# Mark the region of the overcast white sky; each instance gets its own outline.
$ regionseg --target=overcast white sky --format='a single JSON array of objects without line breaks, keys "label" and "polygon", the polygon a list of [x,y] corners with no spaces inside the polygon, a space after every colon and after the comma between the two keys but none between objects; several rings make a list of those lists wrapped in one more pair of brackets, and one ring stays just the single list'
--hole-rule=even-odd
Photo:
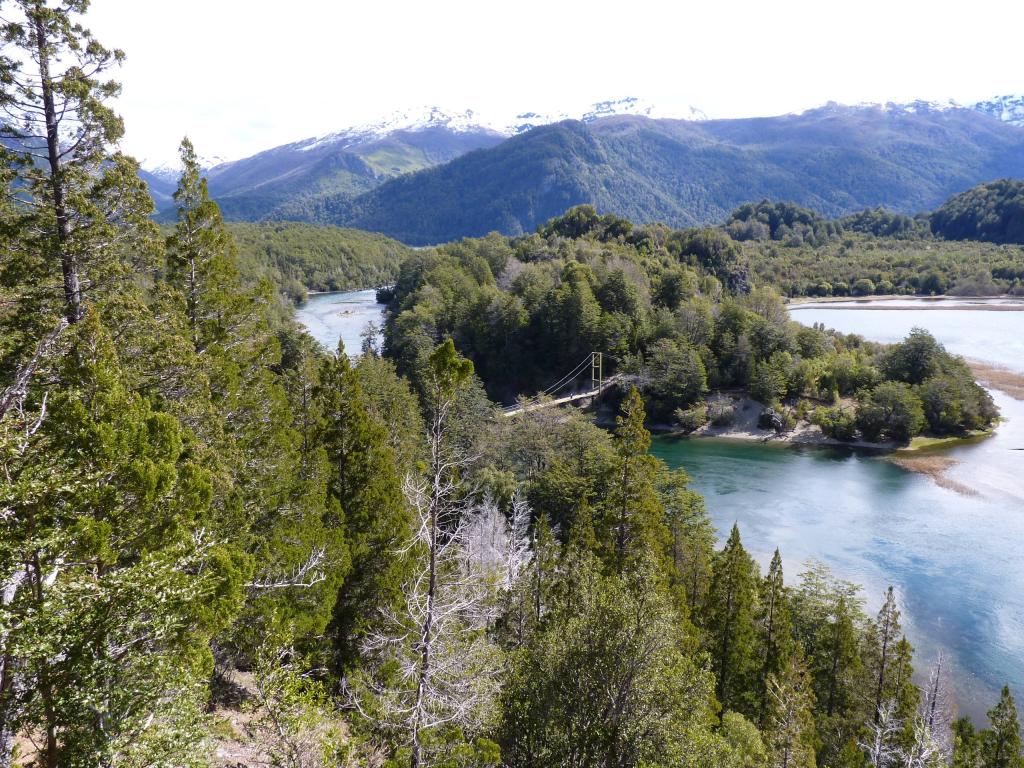
[{"label": "overcast white sky", "polygon": [[699,1],[603,0],[373,0],[94,0],[85,21],[104,44],[125,49],[128,59],[118,75],[125,88],[118,107],[128,123],[125,149],[152,164],[172,158],[182,135],[189,134],[202,155],[234,159],[283,143],[373,120],[395,111],[425,105],[503,116],[523,111],[572,112],[594,101],[636,96],[669,110],[691,104],[715,118],[794,112],[832,100],[844,103],[954,99],[965,103],[1024,90],[1020,32],[1024,25],[1024,4],[1018,0],[975,0],[959,2],[904,0],[703,0]]}]

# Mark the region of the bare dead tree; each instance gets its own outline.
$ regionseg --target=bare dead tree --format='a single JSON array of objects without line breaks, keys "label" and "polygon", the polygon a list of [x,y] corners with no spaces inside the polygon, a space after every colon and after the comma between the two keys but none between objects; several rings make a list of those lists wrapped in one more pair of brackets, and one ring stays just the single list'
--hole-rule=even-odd
[{"label": "bare dead tree", "polygon": [[[400,733],[412,747],[411,766],[426,765],[425,735],[451,723],[470,731],[480,728],[492,715],[497,686],[498,649],[489,641],[486,630],[499,614],[496,590],[503,581],[502,533],[494,526],[493,506],[487,504],[478,510],[470,508],[467,502],[450,499],[440,517],[431,501],[436,496],[427,484],[407,478],[404,490],[419,523],[408,549],[417,561],[414,573],[404,586],[403,610],[387,610],[381,629],[368,635],[362,647],[368,658],[398,665],[397,681],[382,682],[365,677],[351,689],[353,704],[383,727]],[[360,701],[361,687],[373,697],[372,712]],[[458,520],[441,531],[436,522],[439,517]]]},{"label": "bare dead tree", "polygon": [[914,720],[913,741],[903,757],[907,768],[927,768],[936,764],[947,765],[952,761],[954,742],[952,728],[954,717],[954,706],[948,686],[948,663],[941,650],[930,672],[927,684],[921,688],[920,704]]},{"label": "bare dead tree", "polygon": [[903,756],[897,742],[897,738],[903,727],[902,721],[896,714],[896,702],[890,698],[881,703],[873,719],[866,724],[867,736],[858,742],[858,746],[865,754],[872,768],[890,768],[900,765]]}]

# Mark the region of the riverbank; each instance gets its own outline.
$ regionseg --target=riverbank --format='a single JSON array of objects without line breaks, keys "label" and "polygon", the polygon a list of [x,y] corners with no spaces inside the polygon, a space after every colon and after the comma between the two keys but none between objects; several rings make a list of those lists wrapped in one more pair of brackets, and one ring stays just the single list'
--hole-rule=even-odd
[{"label": "riverbank", "polygon": [[[914,438],[908,446],[892,442],[874,442],[862,440],[846,441],[826,436],[818,426],[807,421],[799,421],[793,428],[780,432],[758,426],[759,418],[766,406],[750,398],[733,396],[734,415],[728,425],[707,424],[687,434],[668,425],[651,424],[651,431],[666,437],[687,437],[798,446],[852,449],[877,454],[904,470],[926,476],[938,486],[969,496],[978,494],[977,490],[949,476],[949,472],[961,462],[945,454],[948,450],[973,443],[992,435],[992,431],[974,433],[964,437],[944,437],[940,438],[921,436]],[[1021,383],[1024,387],[1024,376]]]},{"label": "riverbank", "polygon": [[1024,374],[1019,373],[1003,367],[974,360],[966,360],[977,381],[985,387],[998,390],[1017,400],[1024,401]]},{"label": "riverbank", "polygon": [[709,423],[691,432],[684,432],[675,427],[665,424],[650,424],[649,428],[654,433],[670,437],[690,437],[748,441],[752,442],[852,448],[874,451],[881,453],[897,450],[900,446],[895,442],[845,441],[826,436],[818,426],[807,421],[799,421],[793,428],[779,432],[757,426],[760,416],[766,407],[752,398],[733,396],[733,415],[728,424],[716,425]]}]

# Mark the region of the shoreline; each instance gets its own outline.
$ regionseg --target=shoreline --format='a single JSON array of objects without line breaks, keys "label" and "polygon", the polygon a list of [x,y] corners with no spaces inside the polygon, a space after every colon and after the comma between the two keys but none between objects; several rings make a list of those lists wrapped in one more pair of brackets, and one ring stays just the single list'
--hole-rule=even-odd
[{"label": "shoreline", "polygon": [[990,389],[997,390],[1016,400],[1024,401],[1024,375],[1010,369],[990,363],[968,359],[966,362],[975,378],[980,384]]},{"label": "shoreline", "polygon": [[[951,449],[982,440],[994,434],[995,429],[963,436],[941,437],[917,436],[907,446],[891,442],[874,442],[862,440],[845,441],[826,436],[818,426],[806,421],[799,421],[794,428],[780,433],[757,426],[757,420],[764,406],[750,398],[744,397],[734,401],[735,411],[733,424],[719,426],[707,424],[688,434],[667,424],[648,424],[651,432],[670,439],[707,439],[776,445],[781,448],[792,447],[829,448],[871,453],[906,471],[925,476],[939,486],[966,496],[979,495],[976,490],[949,477],[947,473],[961,462],[945,454]],[[1022,395],[1024,400],[1024,376],[1020,376]]]}]

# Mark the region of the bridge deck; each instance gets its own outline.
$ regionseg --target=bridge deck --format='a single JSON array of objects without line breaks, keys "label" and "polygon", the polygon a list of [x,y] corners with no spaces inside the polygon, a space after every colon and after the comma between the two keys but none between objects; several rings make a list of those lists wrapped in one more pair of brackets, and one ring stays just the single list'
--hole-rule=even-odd
[{"label": "bridge deck", "polygon": [[537,402],[529,402],[508,407],[504,411],[505,417],[521,413],[569,403],[579,400],[595,397],[610,386],[618,382],[621,376],[613,376],[606,380],[601,387],[584,392],[572,394],[558,398]]}]

